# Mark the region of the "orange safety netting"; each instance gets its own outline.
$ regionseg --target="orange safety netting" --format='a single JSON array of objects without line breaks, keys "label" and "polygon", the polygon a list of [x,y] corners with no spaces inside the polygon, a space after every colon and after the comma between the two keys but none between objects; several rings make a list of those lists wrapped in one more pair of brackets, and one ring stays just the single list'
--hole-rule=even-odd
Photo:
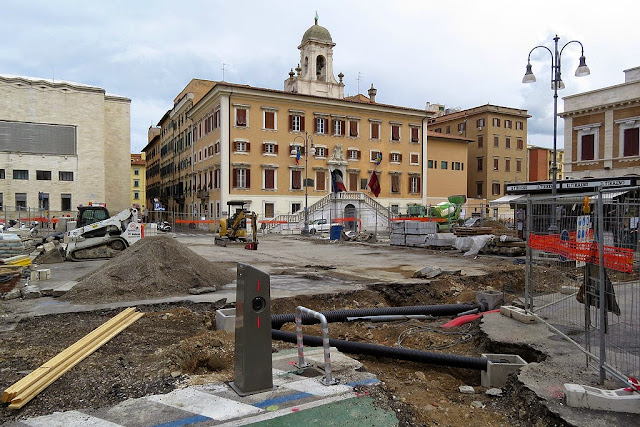
[{"label": "orange safety netting", "polygon": [[[577,242],[575,239],[575,233],[569,233],[569,240],[562,240],[559,234],[545,235],[530,234],[528,244],[530,248],[540,250],[557,254],[567,259],[595,264],[599,264],[599,245],[594,242]],[[624,272],[632,272],[633,268],[633,249],[604,245],[604,257],[605,267]]]}]

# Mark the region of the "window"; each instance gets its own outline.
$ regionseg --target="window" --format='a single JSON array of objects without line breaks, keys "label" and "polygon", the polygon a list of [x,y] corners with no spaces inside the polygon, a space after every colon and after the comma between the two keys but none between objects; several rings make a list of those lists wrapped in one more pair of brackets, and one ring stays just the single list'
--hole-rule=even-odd
[{"label": "window", "polygon": [[72,206],[71,199],[71,194],[63,194],[65,193],[61,194],[61,210],[66,211],[70,211]]},{"label": "window", "polygon": [[517,150],[522,150],[524,145],[522,139],[518,138],[517,141]]},{"label": "window", "polygon": [[214,170],[213,181],[213,188],[215,189],[219,189],[220,187],[220,177],[221,171],[220,169],[216,169]]},{"label": "window", "polygon": [[493,126],[496,127],[500,127],[501,121],[499,118],[493,118]]},{"label": "window", "polygon": [[442,128],[438,128],[434,129],[434,132],[438,133],[442,133]]},{"label": "window", "polygon": [[415,175],[409,177],[409,192],[414,194],[420,192],[420,177]]},{"label": "window", "polygon": [[623,156],[626,157],[633,156],[637,156],[640,154],[639,149],[639,132],[640,128],[636,127],[634,128],[624,129],[623,136]]},{"label": "window", "polygon": [[401,154],[396,152],[392,152],[389,156],[389,161],[392,163],[400,163],[402,158],[402,156]]},{"label": "window", "polygon": [[289,130],[295,132],[304,132],[305,130],[305,116],[300,113],[292,113],[289,117]]},{"label": "window", "polygon": [[264,169],[264,187],[262,188],[270,190],[276,189],[276,170],[274,169]]},{"label": "window", "polygon": [[220,141],[217,141],[214,145],[214,152],[217,154],[221,153],[220,152]]},{"label": "window", "polygon": [[419,128],[417,127],[411,127],[411,143],[418,143],[419,141]]},{"label": "window", "polygon": [[483,182],[481,181],[477,182],[476,183],[476,196],[478,197],[482,197],[483,191]]},{"label": "window", "polygon": [[511,120],[505,119],[504,126],[505,124],[505,128],[510,128],[508,129],[512,128],[512,122]]},{"label": "window", "polygon": [[510,172],[510,165],[511,159],[509,158],[505,158],[505,170],[506,172]]},{"label": "window", "polygon": [[445,130],[446,134],[450,134],[451,132],[451,128],[450,126],[446,126]]},{"label": "window", "polygon": [[410,153],[410,164],[413,165],[418,165],[419,163],[419,154],[417,153]]},{"label": "window", "polygon": [[396,124],[392,124],[391,127],[391,141],[397,142],[400,141],[400,126]]},{"label": "window", "polygon": [[376,150],[372,150],[370,153],[370,162],[376,162],[380,159],[381,159],[382,154],[381,152]]},{"label": "window", "polygon": [[398,174],[392,174],[390,175],[391,179],[391,185],[390,190],[391,188],[391,193],[399,193],[400,191],[400,175]]},{"label": "window", "polygon": [[316,133],[319,134],[326,134],[327,128],[327,118],[317,117],[315,118],[316,126]]},{"label": "window", "polygon": [[337,136],[344,136],[344,133],[345,121],[340,119],[333,119],[332,122],[333,129],[332,130],[332,135]]},{"label": "window", "polygon": [[510,144],[511,146],[510,142],[511,138],[510,137],[506,137],[505,140],[505,147],[506,149],[510,149]]},{"label": "window", "polygon": [[595,134],[587,134],[581,136],[580,146],[581,152],[580,160],[594,160],[595,156]]},{"label": "window", "polygon": [[433,169],[434,167],[434,160],[428,160],[427,164],[428,163],[427,167],[428,165],[428,168]]},{"label": "window", "polygon": [[5,169],[0,169],[0,179],[5,179]]},{"label": "window", "polygon": [[466,123],[464,122],[458,124],[458,133],[460,134],[464,132],[465,132],[466,128]]},{"label": "window", "polygon": [[462,170],[462,163],[460,162],[456,162],[454,163],[453,164],[453,169],[456,170]]},{"label": "window", "polygon": [[349,137],[355,138],[359,137],[359,124],[357,120],[349,120]]},{"label": "window", "polygon": [[359,172],[349,172],[348,185],[348,191],[358,191],[359,177]]},{"label": "window", "polygon": [[399,212],[399,205],[393,204],[391,206],[391,211],[392,213],[397,215]]},{"label": "window", "polygon": [[316,147],[316,152],[315,157],[318,158],[326,158],[327,154],[327,148],[325,147]]},{"label": "window", "polygon": [[264,217],[267,218],[273,218],[275,215],[275,207],[274,203],[269,203],[265,202],[264,205]]},{"label": "window", "polygon": [[325,191],[326,189],[326,173],[327,172],[318,170],[315,175],[316,175],[316,179],[315,183],[316,185],[315,189],[318,191]]},{"label": "window", "polygon": [[368,182],[367,178],[361,178],[360,181],[360,189],[363,190],[367,190],[368,186]]},{"label": "window", "polygon": [[492,185],[492,195],[500,195],[501,193],[501,187],[499,182],[493,182]]},{"label": "window", "polygon": [[0,211],[3,211],[4,210],[3,193],[0,193]]},{"label": "window", "polygon": [[59,181],[73,181],[74,179],[74,173],[71,171],[59,171]]},{"label": "window", "polygon": [[379,140],[380,138],[380,123],[378,122],[371,122],[370,125],[370,138],[373,140]]},{"label": "window", "polygon": [[263,144],[263,154],[268,155],[274,155],[278,154],[278,148],[277,144],[270,142],[266,142],[264,143]]},{"label": "window", "polygon": [[483,137],[484,136],[480,135],[478,137],[478,148],[482,148],[483,146]]},{"label": "window", "polygon": [[291,172],[291,189],[296,190],[302,189],[302,170],[298,169],[292,169]]},{"label": "window", "polygon": [[522,173],[522,159],[518,158],[517,160],[516,158],[516,172],[520,173],[521,171]]},{"label": "window", "polygon": [[516,130],[523,130],[523,122],[521,121],[516,121]]},{"label": "window", "polygon": [[347,152],[349,161],[350,160],[358,160],[361,158],[361,154],[359,150],[357,149],[348,149]]},{"label": "window", "polygon": [[494,171],[498,171],[499,169],[499,159],[498,157],[494,157],[493,160],[493,169]]},{"label": "window", "polygon": [[139,176],[140,172],[141,171],[137,168],[134,168],[134,174],[135,176]]},{"label": "window", "polygon": [[445,170],[448,169],[448,162],[446,161],[441,161],[441,169]]},{"label": "window", "polygon": [[233,188],[240,189],[246,189],[250,188],[250,170],[246,168],[233,168]]},{"label": "window", "polygon": [[291,204],[291,213],[295,213],[301,210],[302,204],[300,203],[295,202]]},{"label": "window", "polygon": [[477,171],[483,171],[483,157],[478,157],[477,160]]},{"label": "window", "polygon": [[234,152],[249,152],[250,150],[250,143],[246,141],[234,141]]},{"label": "window", "polygon": [[485,126],[485,119],[483,118],[479,119],[478,118],[476,124],[477,126],[477,127],[481,129],[481,128]]},{"label": "window", "polygon": [[494,139],[493,146],[495,147],[499,147],[499,136],[495,135],[494,136],[493,141]]},{"label": "window", "polygon": [[138,191],[135,191],[134,194],[134,200],[139,200],[140,196],[139,198],[140,195]]},{"label": "window", "polygon": [[[27,170],[13,170],[13,179],[16,180],[28,180],[29,178],[29,171]],[[26,199],[25,202],[26,204]]]},{"label": "window", "polygon": [[213,117],[214,119],[214,128],[216,128],[216,129],[220,127],[220,111],[218,108],[214,113]]},{"label": "window", "polygon": [[264,122],[264,129],[267,130],[276,130],[276,112],[272,110],[263,110]]},{"label": "window", "polygon": [[248,109],[239,107],[240,108],[236,108],[236,126],[239,127],[246,127],[248,126],[247,115],[247,110]]},{"label": "window", "polygon": [[27,197],[26,193],[15,193],[15,203],[16,209],[17,211],[26,210],[27,204]]},{"label": "window", "polygon": [[134,188],[139,188],[140,186],[140,181],[138,180],[134,180]]}]

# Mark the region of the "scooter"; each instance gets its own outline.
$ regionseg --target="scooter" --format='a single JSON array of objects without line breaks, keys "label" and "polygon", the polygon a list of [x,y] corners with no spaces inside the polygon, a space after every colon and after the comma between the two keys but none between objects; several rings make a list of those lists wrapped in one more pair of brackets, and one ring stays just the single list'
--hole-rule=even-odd
[{"label": "scooter", "polygon": [[157,228],[159,231],[166,232],[171,232],[172,228],[170,222],[166,221],[162,221],[157,224]]}]

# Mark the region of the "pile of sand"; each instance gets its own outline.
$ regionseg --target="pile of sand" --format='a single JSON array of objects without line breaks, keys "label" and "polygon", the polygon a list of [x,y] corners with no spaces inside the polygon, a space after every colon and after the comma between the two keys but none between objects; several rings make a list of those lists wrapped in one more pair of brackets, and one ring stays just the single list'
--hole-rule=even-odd
[{"label": "pile of sand", "polygon": [[195,253],[174,238],[163,236],[143,238],[93,272],[80,278],[79,283],[60,298],[77,303],[103,303],[117,301],[129,301],[181,295],[187,295],[190,288],[215,287],[230,283],[236,278],[229,265],[215,264]]}]

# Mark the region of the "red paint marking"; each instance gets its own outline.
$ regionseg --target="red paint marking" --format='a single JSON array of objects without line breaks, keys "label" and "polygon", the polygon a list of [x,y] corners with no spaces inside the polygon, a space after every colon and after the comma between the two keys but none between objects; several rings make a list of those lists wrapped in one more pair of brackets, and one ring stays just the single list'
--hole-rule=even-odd
[{"label": "red paint marking", "polygon": [[258,316],[257,319],[257,328],[260,328],[260,316]]},{"label": "red paint marking", "polygon": [[299,410],[299,408],[292,408],[291,411],[294,412],[298,412]]},{"label": "red paint marking", "polygon": [[288,362],[291,364],[289,365],[295,365],[295,363],[297,362],[293,361]]},{"label": "red paint marking", "polygon": [[257,291],[260,292],[260,280],[258,280],[257,283]]}]

